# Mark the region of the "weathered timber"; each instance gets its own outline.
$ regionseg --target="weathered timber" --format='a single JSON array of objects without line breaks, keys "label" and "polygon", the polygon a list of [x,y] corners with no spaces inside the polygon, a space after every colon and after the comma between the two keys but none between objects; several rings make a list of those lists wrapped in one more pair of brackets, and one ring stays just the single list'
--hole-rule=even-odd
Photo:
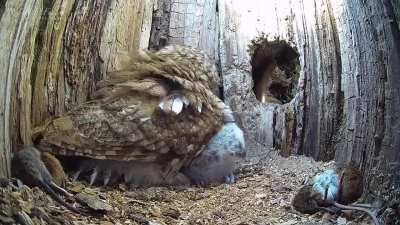
[{"label": "weathered timber", "polygon": [[399,171],[400,165],[400,120],[399,116],[400,106],[400,86],[399,82],[400,66],[400,32],[395,13],[396,3],[387,0],[381,1],[356,1],[346,1],[341,14],[341,29],[339,33],[341,44],[342,68],[342,87],[344,94],[343,120],[341,128],[338,132],[339,137],[335,146],[336,153],[335,158],[338,163],[353,161],[360,163],[364,175],[366,190],[372,196],[379,196],[387,200],[400,200],[400,175]]},{"label": "weathered timber", "polygon": [[[243,4],[239,1],[221,1],[219,2],[220,16],[220,51],[226,100],[237,113],[250,141],[260,142],[263,146],[278,147],[282,155],[301,154],[311,156],[318,160],[335,160],[340,166],[353,160],[364,172],[365,192],[366,196],[378,196],[386,200],[400,198],[400,176],[398,172],[400,162],[398,125],[399,90],[397,80],[399,72],[399,4],[395,1],[349,1],[345,0],[319,1],[259,1],[255,0]],[[291,103],[282,106],[271,104],[262,104],[256,100],[251,90],[253,83],[249,75],[249,56],[246,50],[246,43],[260,35],[261,31],[272,37],[277,36],[297,46],[300,56],[301,69],[297,94]],[[267,3],[270,7],[262,7]]]},{"label": "weathered timber", "polygon": [[30,75],[33,65],[35,42],[36,35],[38,31],[40,18],[42,11],[42,0],[16,0],[14,1],[6,1],[3,7],[0,20],[0,89],[2,93],[0,96],[0,177],[6,176],[10,176],[10,167],[11,149],[18,143],[29,143],[31,123],[30,124],[31,101],[31,79]]}]

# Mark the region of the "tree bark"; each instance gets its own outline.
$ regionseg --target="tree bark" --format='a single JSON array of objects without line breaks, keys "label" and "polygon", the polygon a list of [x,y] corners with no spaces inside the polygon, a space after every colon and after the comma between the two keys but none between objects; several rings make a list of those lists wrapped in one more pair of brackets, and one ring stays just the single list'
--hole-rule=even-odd
[{"label": "tree bark", "polygon": [[22,1],[17,0],[4,2],[1,8],[0,31],[0,90],[3,92],[0,95],[0,177],[6,177],[10,176],[10,168],[11,148],[21,140],[27,141],[30,137],[31,90],[31,79],[30,72],[33,68],[34,54],[36,35],[39,29],[39,25],[40,17],[43,11],[41,0]]},{"label": "tree bark", "polygon": [[399,22],[396,18],[395,9],[399,9],[400,3],[393,1],[384,0],[380,1],[346,1],[342,13],[342,29],[339,33],[341,41],[341,51],[343,68],[342,87],[344,94],[343,120],[338,140],[335,146],[336,153],[335,160],[340,163],[355,161],[361,165],[364,174],[367,193],[379,196],[384,196],[385,200],[394,199],[400,199],[400,146],[400,119],[398,115],[400,104],[400,86],[398,80],[400,72],[400,41]]}]

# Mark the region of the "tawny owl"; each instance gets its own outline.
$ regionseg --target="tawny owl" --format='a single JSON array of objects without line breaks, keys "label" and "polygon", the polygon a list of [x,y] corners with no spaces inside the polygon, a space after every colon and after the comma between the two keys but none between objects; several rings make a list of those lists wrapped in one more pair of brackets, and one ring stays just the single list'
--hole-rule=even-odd
[{"label": "tawny owl", "polygon": [[[108,74],[106,79],[99,83],[99,89],[90,101],[83,103],[61,116],[48,122],[34,134],[38,148],[56,155],[78,157],[82,158],[74,160],[76,171],[75,177],[87,176],[91,183],[99,182],[105,184],[119,180],[140,185],[186,184],[190,182],[205,183],[225,178],[229,183],[233,181],[232,171],[234,167],[232,163],[245,155],[245,151],[243,133],[234,121],[232,111],[212,92],[218,89],[219,81],[214,63],[201,51],[189,47],[177,46],[170,46],[156,52],[144,52],[126,59],[122,70]],[[210,172],[203,172],[204,167],[208,169],[216,165],[223,171],[216,178],[206,179],[202,177]],[[209,155],[218,156],[210,159]]]}]

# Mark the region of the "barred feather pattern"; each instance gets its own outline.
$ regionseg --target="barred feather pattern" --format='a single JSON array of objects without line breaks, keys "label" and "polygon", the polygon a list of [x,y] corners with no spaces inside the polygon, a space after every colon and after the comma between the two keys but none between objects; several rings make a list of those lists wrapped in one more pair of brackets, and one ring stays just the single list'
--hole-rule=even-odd
[{"label": "barred feather pattern", "polygon": [[212,91],[218,87],[219,79],[213,62],[201,51],[189,47],[179,46],[170,46],[157,52],[147,51],[127,58],[122,70],[107,74],[107,78],[99,83],[99,90],[95,92],[91,100],[79,105],[65,114],[48,122],[42,127],[37,129],[35,136],[41,138],[37,145],[40,149],[56,155],[71,156],[81,156],[101,160],[125,161],[155,164],[163,170],[163,176],[175,175],[182,166],[188,165],[193,158],[200,153],[209,140],[220,130],[223,124],[223,116],[225,105]]}]

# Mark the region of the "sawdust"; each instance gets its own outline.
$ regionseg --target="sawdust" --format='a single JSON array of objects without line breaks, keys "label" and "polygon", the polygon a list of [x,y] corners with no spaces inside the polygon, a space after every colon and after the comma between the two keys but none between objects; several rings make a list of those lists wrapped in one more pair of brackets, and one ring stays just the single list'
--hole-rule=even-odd
[{"label": "sawdust", "polygon": [[[30,189],[25,186],[15,189],[8,187],[0,189],[0,224],[14,224],[18,219],[16,215],[18,211],[23,211],[31,217],[34,224],[99,224],[103,225],[120,224],[145,224],[154,225],[197,224],[202,225],[211,224],[253,225],[274,224],[288,225],[295,224],[349,224],[344,218],[321,213],[311,215],[304,215],[292,210],[291,201],[294,195],[301,185],[317,173],[327,168],[333,167],[333,163],[321,163],[305,157],[296,157],[282,158],[274,151],[267,155],[254,157],[250,157],[237,172],[237,182],[230,185],[224,184],[207,188],[193,187],[169,187],[131,188],[121,185],[114,187],[90,187],[82,183],[68,183],[68,189],[75,192],[94,194],[112,207],[113,211],[109,213],[89,216],[78,215],[66,210],[54,202],[37,188]],[[41,215],[33,214],[38,209],[45,211]],[[357,222],[357,217],[351,224],[368,224],[361,222]]]}]

